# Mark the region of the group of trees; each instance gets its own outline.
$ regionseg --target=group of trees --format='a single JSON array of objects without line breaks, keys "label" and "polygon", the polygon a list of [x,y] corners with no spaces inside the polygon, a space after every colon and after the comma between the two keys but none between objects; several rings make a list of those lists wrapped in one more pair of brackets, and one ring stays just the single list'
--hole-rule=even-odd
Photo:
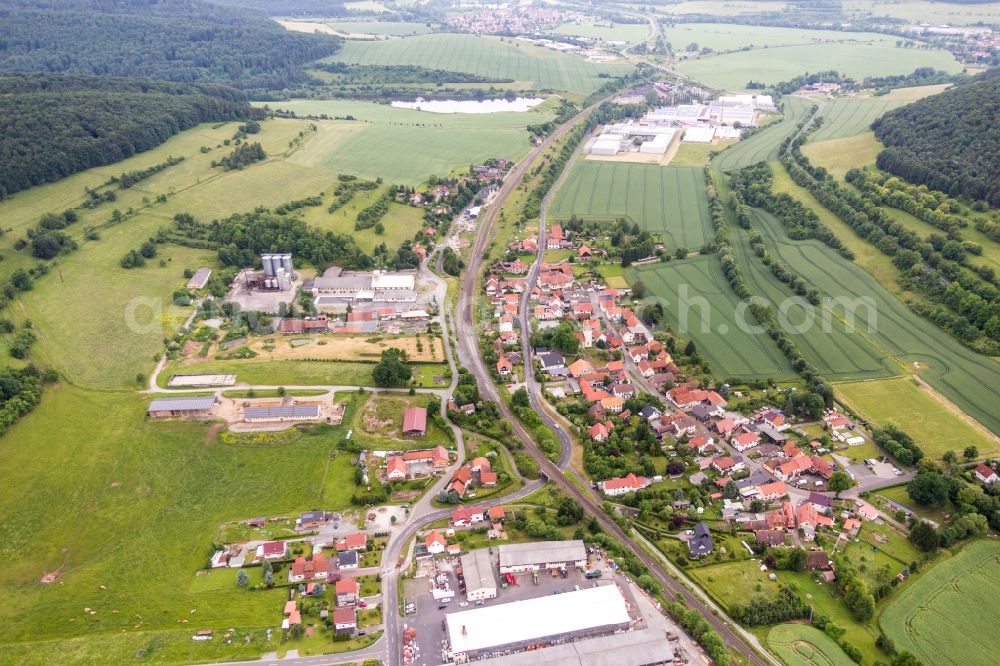
[{"label": "group of trees", "polygon": [[120,259],[119,264],[122,268],[127,269],[136,268],[144,266],[146,259],[150,259],[155,257],[157,253],[156,240],[150,239],[142,243],[139,250],[132,250],[128,252]]},{"label": "group of trees", "polygon": [[196,0],[140,0],[133,2],[92,2],[88,0],[1,0],[0,5],[0,41],[3,45],[0,70],[70,73],[117,77],[137,77],[183,82],[223,82],[254,90],[281,90],[312,78],[304,71],[304,64],[336,53],[342,41],[332,36],[288,31],[266,17],[241,7],[226,7]]},{"label": "group of trees", "polygon": [[[790,587],[786,586],[780,589],[777,595],[771,598],[757,596],[746,603],[733,605],[731,609],[732,617],[743,624],[751,626],[776,624],[809,617],[810,613],[810,608]],[[800,549],[795,549],[805,556],[805,552]]]},{"label": "group of trees", "polygon": [[20,369],[14,369],[8,368],[0,370],[0,434],[2,434],[21,417],[29,412],[37,405],[41,398],[43,384],[47,381],[53,381],[57,378],[51,373],[45,374],[33,365],[28,365]]},{"label": "group of trees", "polygon": [[949,464],[943,469],[928,460],[923,460],[919,465],[919,472],[907,486],[907,493],[911,500],[922,506],[932,506],[943,510],[949,501],[955,506],[951,522],[936,529],[928,525],[936,536],[932,536],[925,526],[921,525],[914,536],[919,521],[912,526],[910,540],[921,550],[930,551],[939,546],[949,547],[957,541],[983,533],[990,528],[1000,531],[1000,489],[989,485],[985,490],[977,483],[967,481],[956,466]]},{"label": "group of trees", "polygon": [[[241,91],[217,85],[159,82],[48,74],[7,74],[0,77],[0,198],[39,184],[55,181],[88,168],[114,163],[159,145],[175,134],[200,123],[242,119],[262,114],[248,106]],[[139,174],[124,174],[122,182],[131,184]]]},{"label": "group of trees", "polygon": [[886,147],[876,159],[879,168],[918,184],[956,196],[988,202],[991,206],[1000,206],[1000,181],[994,176],[1000,169],[1000,126],[995,122],[1000,113],[1000,70],[993,69],[939,94],[889,112],[872,124],[876,136]]},{"label": "group of trees", "polygon": [[358,213],[355,224],[355,230],[361,230],[370,228],[376,226],[379,222],[389,211],[389,207],[396,195],[396,188],[390,187],[387,191],[380,196],[376,201]]},{"label": "group of trees", "polygon": [[120,189],[125,189],[130,188],[137,183],[150,177],[168,168],[184,161],[184,157],[178,157],[168,156],[167,160],[161,163],[156,164],[141,170],[136,170],[122,173],[116,180]]},{"label": "group of trees", "polygon": [[234,170],[239,170],[256,162],[266,159],[267,155],[263,148],[259,142],[252,143],[242,143],[235,148],[230,154],[217,161],[212,162],[213,167],[218,166],[227,171]]},{"label": "group of trees", "polygon": [[407,353],[395,347],[382,351],[380,362],[374,366],[372,373],[373,380],[377,386],[384,387],[400,386],[406,384],[412,378],[412,371],[407,364]]},{"label": "group of trees", "polygon": [[872,426],[870,430],[874,443],[894,458],[901,464],[909,466],[914,466],[924,457],[924,453],[912,438],[895,424],[889,423],[882,426]]}]

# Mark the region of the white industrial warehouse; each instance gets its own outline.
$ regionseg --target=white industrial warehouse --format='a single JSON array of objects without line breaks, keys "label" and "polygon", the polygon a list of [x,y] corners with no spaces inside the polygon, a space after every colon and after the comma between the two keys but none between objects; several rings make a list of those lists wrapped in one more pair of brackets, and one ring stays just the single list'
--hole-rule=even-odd
[{"label": "white industrial warehouse", "polygon": [[543,643],[564,642],[625,631],[632,625],[625,599],[617,586],[612,584],[448,614],[446,618],[447,632],[454,662],[462,663],[485,656],[494,656],[505,651],[515,651]]},{"label": "white industrial warehouse", "polygon": [[460,560],[466,589],[466,596],[469,601],[478,601],[497,597],[497,579],[495,574],[493,561],[488,549],[478,549],[461,556]]},{"label": "white industrial warehouse", "polygon": [[498,546],[499,558],[499,570],[501,574],[547,569],[575,567],[585,568],[587,563],[587,554],[583,540],[571,540],[569,541],[551,541],[504,545]]}]

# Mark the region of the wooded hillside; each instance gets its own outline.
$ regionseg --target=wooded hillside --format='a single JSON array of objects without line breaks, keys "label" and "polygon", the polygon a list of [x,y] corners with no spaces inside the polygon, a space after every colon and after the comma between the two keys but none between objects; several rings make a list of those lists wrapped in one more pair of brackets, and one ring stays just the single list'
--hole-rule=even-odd
[{"label": "wooded hillside", "polygon": [[241,91],[214,84],[188,84],[66,75],[10,74],[0,76],[0,198],[35,185],[55,181],[79,171],[116,162],[159,145],[178,132],[202,122],[244,119],[260,116],[262,111],[250,108]]},{"label": "wooded hillside", "polygon": [[1000,126],[996,123],[1000,115],[1000,69],[994,69],[939,94],[889,112],[872,124],[876,136],[887,147],[877,158],[878,167],[916,184],[922,184],[953,196],[986,201],[993,206],[1000,206]]},{"label": "wooded hillside", "polygon": [[289,32],[265,16],[245,8],[220,6],[191,0],[0,0],[0,71],[63,72],[103,76],[138,77],[187,82],[223,82],[246,89],[279,90],[309,79],[301,65],[337,52],[341,41],[331,36]]}]

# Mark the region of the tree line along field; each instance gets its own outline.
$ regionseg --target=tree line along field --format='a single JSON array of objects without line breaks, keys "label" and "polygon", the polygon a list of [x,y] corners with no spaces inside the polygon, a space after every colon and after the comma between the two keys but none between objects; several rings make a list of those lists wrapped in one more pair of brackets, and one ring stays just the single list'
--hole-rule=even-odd
[{"label": "tree line along field", "polygon": [[[879,352],[906,366],[919,361],[923,379],[961,409],[995,433],[1000,433],[1000,418],[995,409],[1000,402],[1000,364],[995,360],[972,352],[943,330],[914,313],[901,301],[883,287],[857,263],[846,260],[830,248],[815,240],[794,241],[789,239],[780,223],[770,215],[757,215],[754,227],[761,232],[768,249],[792,271],[821,292],[834,298],[847,298],[849,303],[863,304],[857,310],[860,327],[864,326],[866,304],[872,304],[876,313],[874,331],[863,330],[865,335]],[[834,316],[845,318],[845,302],[833,308]]]},{"label": "tree line along field", "polygon": [[895,42],[896,37],[876,33],[850,32],[723,23],[678,23],[665,29],[666,39],[676,51],[686,50],[687,46],[693,43],[697,44],[700,49],[709,48],[715,51],[735,50],[749,47],[758,48],[810,44],[846,43],[859,44],[889,44]]},{"label": "tree line along field", "polygon": [[920,67],[930,67],[951,72],[961,71],[962,67],[947,50],[906,49],[889,44],[864,45],[860,44],[834,43],[770,48],[703,57],[685,61],[677,65],[677,71],[719,89],[744,90],[749,81],[774,84],[791,79],[806,72],[826,71],[835,69],[841,73],[856,79],[872,76],[907,74]]},{"label": "tree line along field", "polygon": [[993,540],[978,540],[965,546],[954,556],[937,564],[899,592],[879,617],[880,626],[899,651],[910,651],[924,664],[987,664],[996,662],[996,624],[1000,611],[997,601],[1000,596],[1000,543]]},{"label": "tree line along field", "polygon": [[[738,299],[723,275],[718,259],[714,256],[704,255],[685,260],[637,266],[629,271],[630,283],[641,280],[654,298],[663,300],[665,319],[672,329],[683,337],[694,341],[699,352],[709,363],[718,376],[751,379],[764,377],[779,380],[790,379],[796,376],[786,358],[766,333],[753,333],[739,321],[737,313]],[[697,302],[688,307],[682,307],[681,289],[685,289],[689,299]]]},{"label": "tree line along field", "polygon": [[325,60],[366,65],[412,65],[435,69],[473,74],[499,80],[530,81],[533,89],[552,89],[587,95],[605,82],[598,74],[621,75],[631,68],[624,64],[597,64],[588,62],[579,56],[565,54],[513,40],[465,34],[433,34],[379,42],[348,41],[337,54]]},{"label": "tree line along field", "polygon": [[[840,318],[842,314],[829,305],[813,306],[801,298],[793,299],[794,293],[776,278],[770,270],[754,255],[749,243],[748,232],[735,226],[732,230],[733,245],[741,271],[752,293],[756,296],[764,298],[780,312],[784,311],[787,316],[786,332],[809,362],[815,366],[819,373],[831,381],[870,379],[898,375],[898,365],[873,343],[865,333],[867,310],[860,310],[855,330],[851,330]],[[769,251],[785,260],[785,255],[793,255],[800,250],[799,242],[783,237],[765,236]],[[780,222],[765,211],[754,208],[752,215],[754,228],[759,230],[780,228]],[[821,291],[828,285],[816,284]],[[801,333],[795,328],[802,325]],[[838,296],[835,290],[830,296]]]},{"label": "tree line along field", "polygon": [[[228,658],[255,658],[266,649],[262,630],[278,622],[286,594],[281,590],[245,592],[234,587],[198,593],[194,573],[206,564],[219,524],[258,515],[290,515],[319,506],[330,509],[347,508],[355,471],[348,454],[330,455],[343,436],[344,426],[317,429],[316,434],[304,433],[290,445],[226,445],[209,436],[208,424],[196,422],[151,422],[144,418],[148,397],[123,392],[88,390],[65,383],[48,389],[40,405],[7,433],[0,448],[0,465],[5,471],[0,497],[3,524],[0,617],[6,628],[0,644],[0,663],[136,663],[143,648],[154,661],[195,662]],[[214,628],[217,633],[229,627],[255,628],[258,639],[249,645],[225,647],[221,639],[198,645],[189,639],[195,628]],[[39,583],[47,572],[60,575],[54,584]]]},{"label": "tree line along field", "polygon": [[911,378],[896,378],[876,381],[844,383],[835,385],[838,397],[855,411],[879,424],[894,422],[904,427],[914,438],[929,457],[940,460],[947,451],[961,452],[967,445],[977,446],[980,456],[987,457],[1000,454],[1000,440],[980,426],[971,424]]},{"label": "tree line along field", "polygon": [[763,128],[753,135],[727,148],[712,160],[712,166],[723,171],[741,168],[763,161],[770,161],[777,158],[780,145],[785,138],[795,132],[797,125],[809,117],[813,102],[805,98],[793,96],[788,96],[783,99],[784,117]]},{"label": "tree line along field", "polygon": [[526,126],[549,121],[554,117],[549,102],[523,113],[463,114],[438,114],[366,102],[348,101],[294,100],[271,104],[274,108],[293,112],[299,116],[325,114],[332,119],[351,116],[357,120],[315,120],[320,134],[289,159],[296,165],[355,175],[372,180],[381,177],[388,183],[416,186],[432,175],[446,176],[455,168],[494,157],[505,157],[516,160],[531,150]]},{"label": "tree line along field", "polygon": [[580,161],[573,168],[567,180],[556,194],[550,213],[553,218],[564,219],[574,215],[584,218],[612,219],[623,217],[638,224],[640,228],[662,238],[670,252],[681,246],[695,250],[709,242],[711,235],[703,170],[696,167],[666,167],[636,164]]},{"label": "tree line along field", "polygon": [[812,626],[803,624],[781,624],[773,627],[767,632],[766,643],[787,666],[853,666],[854,663],[829,636]]}]

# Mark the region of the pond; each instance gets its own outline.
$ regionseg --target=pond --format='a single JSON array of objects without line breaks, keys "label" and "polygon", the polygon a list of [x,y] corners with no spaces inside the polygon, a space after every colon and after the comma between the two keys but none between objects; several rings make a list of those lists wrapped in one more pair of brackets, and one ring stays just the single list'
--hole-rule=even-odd
[{"label": "pond", "polygon": [[543,102],[544,98],[534,98],[518,97],[512,100],[501,98],[486,100],[425,100],[419,97],[414,101],[392,101],[391,106],[398,108],[405,108],[434,113],[458,113],[481,114],[503,112],[522,112],[527,111]]}]

